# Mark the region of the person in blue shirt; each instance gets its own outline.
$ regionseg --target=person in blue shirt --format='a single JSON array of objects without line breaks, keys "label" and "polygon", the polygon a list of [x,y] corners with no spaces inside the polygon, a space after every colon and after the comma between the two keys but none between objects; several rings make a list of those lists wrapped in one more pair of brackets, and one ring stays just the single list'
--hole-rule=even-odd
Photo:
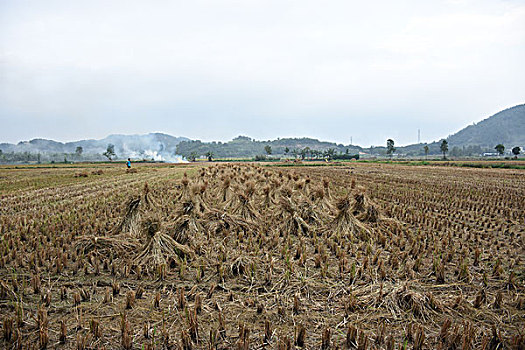
[{"label": "person in blue shirt", "polygon": [[131,167],[131,161],[129,157],[126,163],[128,169],[132,168]]}]

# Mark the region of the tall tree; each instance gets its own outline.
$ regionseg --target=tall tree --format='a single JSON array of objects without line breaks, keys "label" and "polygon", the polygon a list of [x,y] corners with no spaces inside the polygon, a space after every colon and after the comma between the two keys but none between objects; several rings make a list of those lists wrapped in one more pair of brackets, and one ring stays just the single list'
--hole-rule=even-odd
[{"label": "tall tree", "polygon": [[446,159],[446,153],[447,153],[449,149],[448,146],[448,142],[446,140],[442,140],[440,147],[441,151],[443,154],[443,159]]},{"label": "tall tree", "polygon": [[306,146],[308,147],[305,147],[305,153],[307,158],[310,158],[311,156],[311,151],[310,147]]},{"label": "tall tree", "polygon": [[330,160],[334,157],[335,153],[335,149],[333,148],[329,148],[329,149],[325,151],[325,155],[328,160]]},{"label": "tall tree", "polygon": [[388,139],[387,142],[387,153],[392,159],[393,154],[395,151],[396,150],[394,146],[394,140],[390,139]]},{"label": "tall tree", "polygon": [[114,145],[112,144],[108,144],[106,152],[105,152],[102,154],[106,157],[111,161],[112,161],[114,157],[116,157],[115,151],[114,149]]},{"label": "tall tree", "polygon": [[79,146],[77,146],[75,152],[77,156],[81,156],[83,152],[83,147]]},{"label": "tall tree", "polygon": [[205,155],[207,157],[208,161],[212,162],[213,161],[214,153],[212,151],[208,151]]},{"label": "tall tree", "polygon": [[287,155],[290,151],[288,147],[287,146],[284,150],[284,154]]},{"label": "tall tree", "polygon": [[495,150],[497,151],[500,156],[504,154],[505,146],[503,144],[499,144],[495,146]]},{"label": "tall tree", "polygon": [[264,148],[265,152],[269,155],[273,154],[272,153],[272,149],[270,145],[266,145]]},{"label": "tall tree", "polygon": [[188,161],[195,162],[196,158],[198,157],[198,153],[196,152],[191,152],[188,158],[190,160]]},{"label": "tall tree", "polygon": [[514,146],[516,147],[512,148],[512,152],[514,155],[516,159],[517,157],[520,153],[521,150],[519,146]]},{"label": "tall tree", "polygon": [[425,158],[426,160],[429,152],[429,148],[428,145],[425,145],[424,148]]}]

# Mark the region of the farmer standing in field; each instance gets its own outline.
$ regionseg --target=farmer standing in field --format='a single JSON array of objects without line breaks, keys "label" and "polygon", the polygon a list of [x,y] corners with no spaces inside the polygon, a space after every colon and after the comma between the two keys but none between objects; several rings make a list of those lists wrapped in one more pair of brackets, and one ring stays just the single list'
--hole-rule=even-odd
[{"label": "farmer standing in field", "polygon": [[128,169],[132,168],[131,167],[131,161],[129,157],[126,163]]}]

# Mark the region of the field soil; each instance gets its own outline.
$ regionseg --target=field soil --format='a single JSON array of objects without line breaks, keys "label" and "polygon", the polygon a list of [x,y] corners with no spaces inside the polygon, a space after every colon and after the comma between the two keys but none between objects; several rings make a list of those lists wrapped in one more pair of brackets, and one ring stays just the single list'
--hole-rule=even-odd
[{"label": "field soil", "polygon": [[328,166],[282,163],[252,164],[138,164],[129,172],[120,164],[86,164],[74,166],[0,167],[0,347],[8,349],[263,349],[525,349],[525,170],[357,163]]}]

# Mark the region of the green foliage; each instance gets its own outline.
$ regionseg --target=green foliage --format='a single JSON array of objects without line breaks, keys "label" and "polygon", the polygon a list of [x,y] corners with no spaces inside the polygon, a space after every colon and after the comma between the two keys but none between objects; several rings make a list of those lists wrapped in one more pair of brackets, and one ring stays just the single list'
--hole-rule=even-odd
[{"label": "green foliage", "polygon": [[[73,159],[77,158],[76,153],[54,153],[48,154],[44,153],[18,152],[3,152],[0,156],[0,164],[29,164],[34,163],[38,164],[43,163],[60,163],[64,162],[64,159]],[[101,154],[82,155],[84,161],[99,161],[104,160]]]},{"label": "green foliage", "polygon": [[394,140],[390,139],[388,139],[387,142],[387,153],[391,158],[394,153],[396,149],[394,146]]},{"label": "green foliage", "polygon": [[[509,162],[510,163],[496,163],[488,162],[466,163],[456,163],[454,162],[447,165],[452,166],[462,167],[473,168],[479,168],[490,169],[494,168],[501,169],[525,169],[525,166],[513,164]],[[441,165],[443,164],[438,164]]]},{"label": "green foliage", "polygon": [[83,152],[83,147],[79,146],[77,146],[75,150],[75,152],[77,156],[81,156]]},{"label": "green foliage", "polygon": [[116,158],[116,155],[114,149],[114,145],[112,144],[108,144],[106,151],[106,152],[103,153],[104,156],[108,158],[109,161],[112,161],[115,156]]},{"label": "green foliage", "polygon": [[448,145],[448,141],[446,140],[442,140],[440,147],[440,149],[443,154],[443,159],[446,159],[446,154],[448,151],[449,150]]},{"label": "green foliage", "polygon": [[498,144],[494,147],[497,152],[501,155],[505,154],[504,153],[505,147],[503,144]]},{"label": "green foliage", "polygon": [[198,156],[197,152],[191,152],[189,156],[187,157],[189,161],[194,162]]},{"label": "green foliage", "polygon": [[450,143],[459,147],[471,145],[478,145],[485,149],[493,148],[495,144],[501,143],[504,144],[525,144],[525,104],[513,107],[502,111],[484,120],[469,126],[452,135],[447,138]]},{"label": "green foliage", "polygon": [[334,155],[338,153],[344,153],[347,147],[353,153],[358,153],[363,149],[356,146],[346,146],[329,142],[323,142],[315,139],[305,138],[291,138],[279,139],[271,141],[257,141],[245,136],[240,136],[228,142],[203,142],[198,140],[194,141],[182,141],[177,146],[176,153],[190,159],[190,155],[194,152],[199,156],[204,155],[209,151],[213,152],[215,158],[241,158],[239,157],[252,158],[261,154],[263,149],[267,155],[266,146],[271,147],[271,154],[275,156],[292,156],[296,158],[309,159],[323,159]]},{"label": "green foliage", "polygon": [[483,149],[478,145],[471,145],[471,146],[464,147],[466,146],[460,147],[454,146],[450,151],[450,155],[454,157],[460,157],[465,156],[470,157],[474,156],[476,157],[481,155],[481,154],[490,150]]},{"label": "green foliage", "polygon": [[519,146],[515,146],[517,147],[512,148],[512,153],[517,157],[520,153],[521,150]]},{"label": "green foliage", "polygon": [[336,153],[335,149],[331,148],[330,148],[323,153],[323,157],[330,160],[331,159],[333,159]]},{"label": "green foliage", "polygon": [[351,159],[359,160],[360,157],[359,154],[336,154],[338,155],[334,155],[333,158],[335,160],[353,160]]},{"label": "green foliage", "polygon": [[269,155],[273,154],[272,153],[272,147],[270,145],[266,145],[264,148],[265,152]]},{"label": "green foliage", "polygon": [[[525,104],[516,106],[500,112],[478,123],[471,125],[448,137],[447,142],[455,147],[454,152],[451,149],[450,155],[457,157],[461,156],[476,157],[486,152],[493,152],[493,146],[499,143],[506,144],[525,145]],[[411,156],[421,156],[426,155],[424,151],[419,144],[415,144],[397,148],[399,152]],[[443,153],[440,148],[441,141],[428,144],[429,150],[428,155]]]}]

